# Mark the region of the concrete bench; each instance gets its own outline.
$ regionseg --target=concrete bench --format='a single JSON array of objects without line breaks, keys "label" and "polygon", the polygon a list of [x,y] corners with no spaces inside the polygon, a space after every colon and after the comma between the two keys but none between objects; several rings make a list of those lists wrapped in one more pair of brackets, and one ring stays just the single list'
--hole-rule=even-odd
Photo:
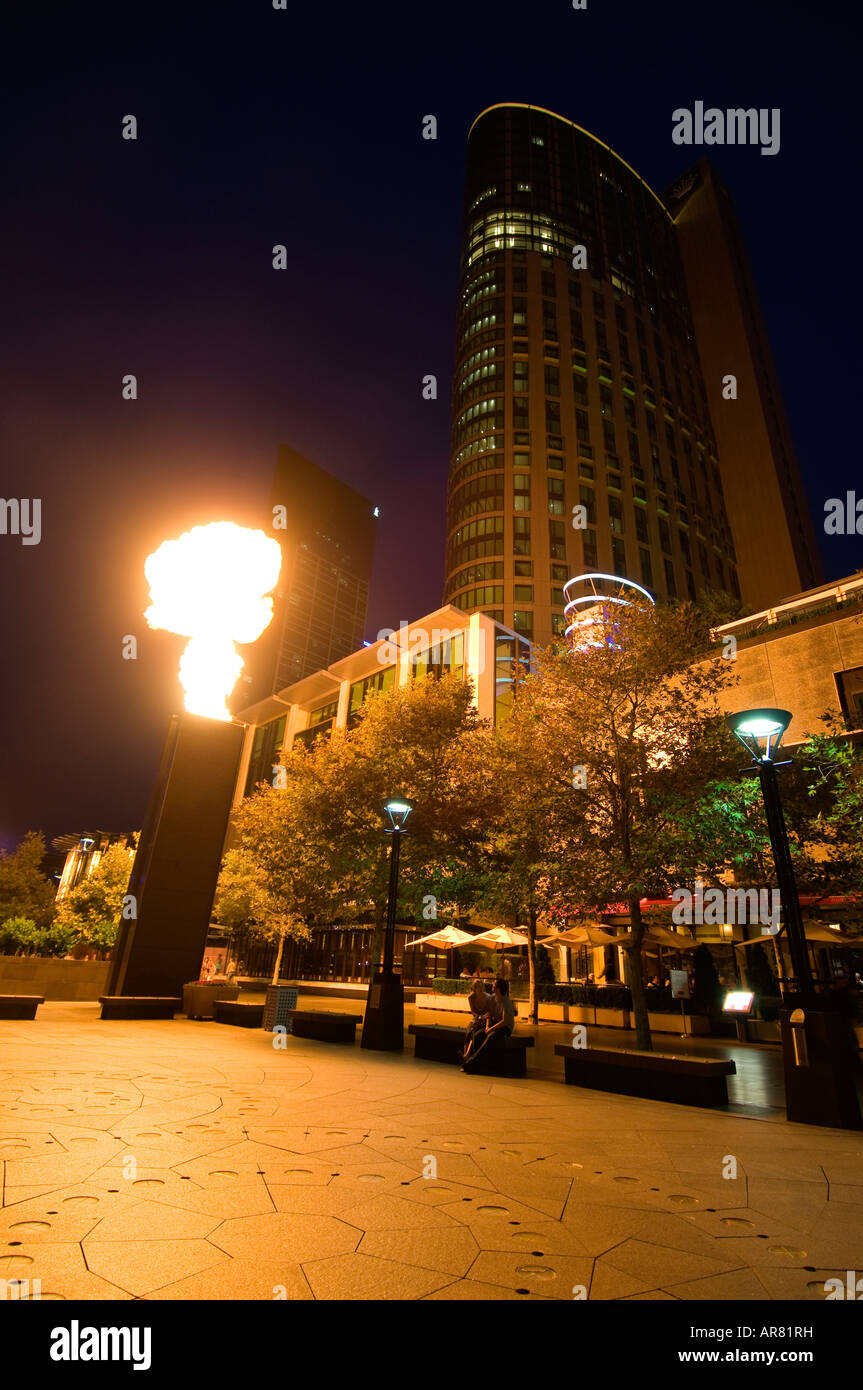
[{"label": "concrete bench", "polygon": [[356,1026],[362,1022],[362,1015],[356,1015],[325,1011],[311,1011],[289,1010],[288,1014],[291,1024],[290,1030],[295,1036],[326,1041],[355,1043]]},{"label": "concrete bench", "polygon": [[734,1060],[674,1056],[650,1052],[589,1048],[576,1048],[566,1044],[555,1044],[555,1054],[564,1057],[565,1084],[651,1099],[710,1108],[728,1104],[727,1076],[737,1072]]},{"label": "concrete bench", "polygon": [[215,1000],[214,1005],[214,1018],[217,1023],[226,1024],[248,1028],[261,1028],[263,1024],[264,1005],[228,1000]]},{"label": "concrete bench", "polygon": [[37,1007],[44,1002],[44,996],[16,994],[0,994],[0,1019],[35,1019]]},{"label": "concrete bench", "polygon": [[175,1013],[181,1009],[182,1001],[180,997],[144,996],[101,996],[99,1000],[101,1007],[101,1019],[125,1020],[132,1019],[173,1019]]},{"label": "concrete bench", "polygon": [[[465,1042],[465,1029],[438,1025],[412,1024],[407,1031],[415,1036],[415,1057],[455,1065],[460,1064],[460,1054]],[[476,1074],[514,1076],[524,1076],[526,1072],[526,1050],[536,1044],[532,1036],[515,1034],[505,1038],[503,1047],[498,1046],[483,1053]]]}]

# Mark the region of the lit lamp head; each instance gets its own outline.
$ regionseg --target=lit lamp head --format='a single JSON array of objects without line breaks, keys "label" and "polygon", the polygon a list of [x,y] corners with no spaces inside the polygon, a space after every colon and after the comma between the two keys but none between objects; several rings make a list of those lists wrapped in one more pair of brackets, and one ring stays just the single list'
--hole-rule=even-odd
[{"label": "lit lamp head", "polygon": [[412,804],[403,798],[398,797],[390,800],[386,803],[384,809],[390,821],[391,830],[386,833],[404,832],[404,826],[408,816],[413,808]]},{"label": "lit lamp head", "polygon": [[773,761],[782,738],[792,719],[792,713],[784,709],[765,708],[744,711],[726,716],[726,724],[743,744],[751,755],[755,763]]}]

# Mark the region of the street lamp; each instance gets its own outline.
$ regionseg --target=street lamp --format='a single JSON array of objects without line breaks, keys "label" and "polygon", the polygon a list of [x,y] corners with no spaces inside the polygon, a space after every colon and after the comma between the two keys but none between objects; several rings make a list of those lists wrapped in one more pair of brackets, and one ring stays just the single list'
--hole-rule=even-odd
[{"label": "street lamp", "polygon": [[756,771],[759,778],[781,898],[782,917],[785,925],[799,997],[796,1001],[782,983],[784,1008],[780,1012],[787,1118],[792,1121],[858,1130],[861,1124],[855,1077],[839,1014],[830,1011],[829,999],[816,999],[797,887],[778,786],[777,771],[776,753],[793,716],[787,710],[761,707],[728,715],[725,722],[751,755],[753,764],[744,771]]},{"label": "street lamp", "polygon": [[[777,766],[787,766],[788,762],[777,764],[775,760],[782,738],[792,719],[791,712],[782,709],[764,708],[739,712],[726,716],[726,723],[751,755],[760,783],[780,894],[782,917],[785,924],[794,974],[804,1005],[811,1006],[814,1001],[814,988],[795,875],[789,847],[777,776]],[[783,981],[782,988],[787,1003],[787,992]]]},{"label": "street lamp", "polygon": [[383,964],[375,973],[370,987],[364,1020],[361,1044],[364,1048],[393,1051],[402,1050],[404,1043],[404,1006],[402,977],[394,971],[395,928],[398,891],[398,877],[401,840],[406,833],[405,823],[413,807],[411,803],[402,797],[394,797],[383,806],[391,827],[384,832],[392,837],[390,856],[390,870]]}]

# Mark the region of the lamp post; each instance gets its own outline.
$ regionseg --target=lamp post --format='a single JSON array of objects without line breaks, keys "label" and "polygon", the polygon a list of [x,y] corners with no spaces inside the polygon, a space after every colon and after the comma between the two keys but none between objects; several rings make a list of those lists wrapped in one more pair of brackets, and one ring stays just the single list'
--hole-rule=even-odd
[{"label": "lamp post", "polygon": [[782,917],[786,929],[797,992],[795,999],[782,981],[784,1007],[780,1012],[787,1118],[792,1121],[842,1128],[859,1129],[861,1122],[854,1070],[847,1036],[843,1036],[843,1019],[830,1008],[830,999],[816,997],[798,893],[777,780],[777,763],[774,757],[793,716],[786,710],[763,707],[727,715],[726,723],[754,760],[747,772],[756,771],[759,779],[780,893]]},{"label": "lamp post", "polygon": [[[786,928],[794,978],[804,1006],[811,1007],[814,1001],[814,988],[796,881],[781,802],[776,766],[787,766],[788,762],[777,764],[774,759],[781,740],[791,721],[792,714],[785,710],[768,708],[744,711],[727,716],[726,722],[750,754],[759,779],[780,894],[782,918]],[[783,980],[783,996],[787,1003],[788,993]]]},{"label": "lamp post", "polygon": [[402,797],[396,797],[387,802],[384,809],[391,826],[384,832],[392,836],[390,855],[390,869],[383,963],[375,973],[370,987],[364,1019],[361,1046],[370,1049],[394,1051],[402,1049],[404,1044],[404,1002],[402,977],[394,969],[395,928],[398,890],[399,856],[402,837],[406,834],[405,824],[413,805]]}]

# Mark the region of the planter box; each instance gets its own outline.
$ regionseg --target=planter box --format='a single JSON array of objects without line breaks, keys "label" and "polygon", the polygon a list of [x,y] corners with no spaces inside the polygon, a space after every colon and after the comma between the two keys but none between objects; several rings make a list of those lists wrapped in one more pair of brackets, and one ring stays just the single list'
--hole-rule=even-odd
[{"label": "planter box", "polygon": [[60,1000],[64,1001],[83,1000],[94,1002],[104,993],[110,966],[110,961],[85,961],[40,957],[0,956],[0,993],[40,994],[48,1001]]},{"label": "planter box", "polygon": [[239,993],[238,987],[232,984],[200,983],[194,982],[183,986],[183,1012],[191,1019],[212,1019],[215,1014],[215,1001],[220,1000],[236,1000]]},{"label": "planter box", "polygon": [[[683,1030],[683,1020],[679,1014],[667,1013],[658,1014],[648,1013],[648,1021],[651,1032],[681,1035]],[[706,1017],[698,1015],[686,1015],[686,1035],[705,1035],[709,1033],[709,1021]]]},{"label": "planter box", "polygon": [[296,986],[280,985],[267,987],[262,1026],[265,1031],[272,1032],[275,1027],[283,1028],[288,1032],[292,1031],[291,1011],[296,1010],[298,1001],[299,990]]},{"label": "planter box", "polygon": [[430,994],[417,995],[415,1003],[418,1008],[442,1011],[451,1011],[463,1013],[470,1013],[467,995],[449,995],[430,993]]},{"label": "planter box", "polygon": [[595,1026],[600,1027],[616,1027],[625,1028],[629,1027],[629,1011],[596,1007],[595,1012]]}]

